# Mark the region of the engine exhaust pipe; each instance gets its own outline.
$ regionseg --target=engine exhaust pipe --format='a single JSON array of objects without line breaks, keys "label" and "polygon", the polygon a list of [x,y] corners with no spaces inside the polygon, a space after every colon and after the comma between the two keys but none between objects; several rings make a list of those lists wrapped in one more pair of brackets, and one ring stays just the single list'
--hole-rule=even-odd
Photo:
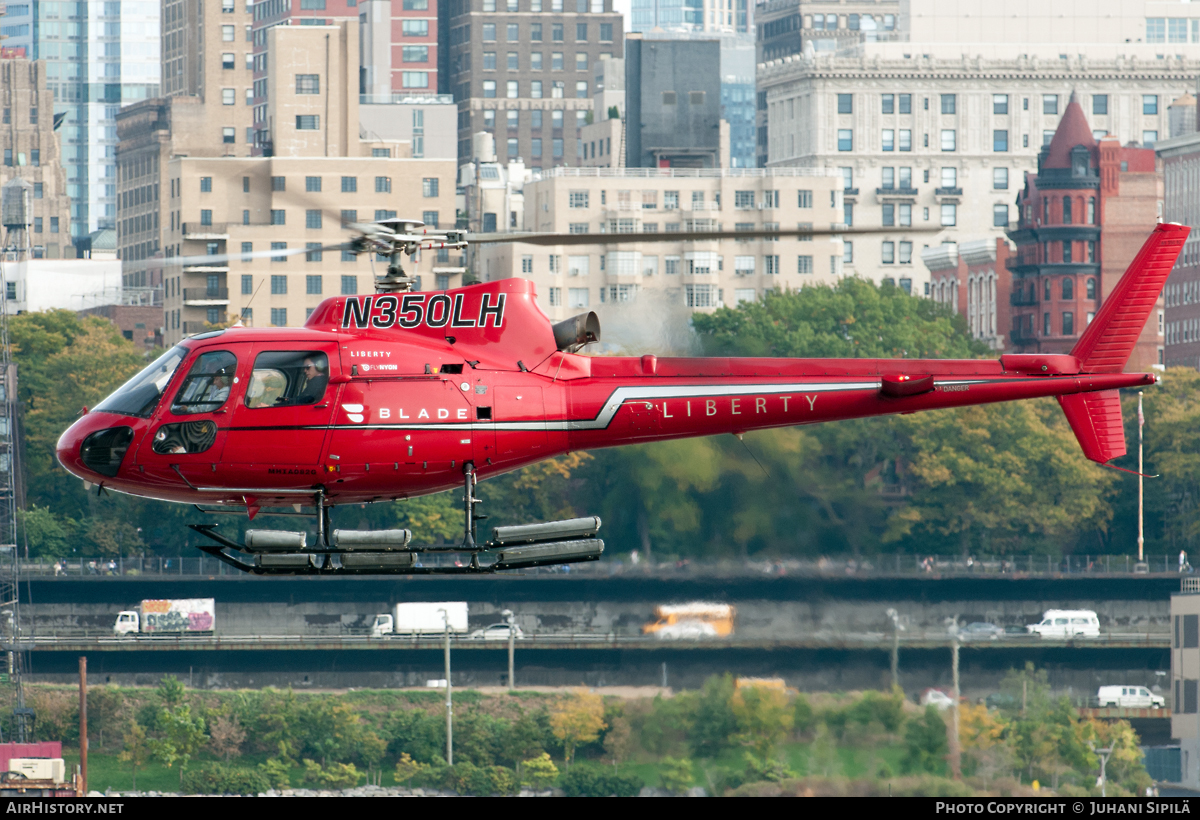
[{"label": "engine exhaust pipe", "polygon": [[601,334],[599,318],[594,311],[572,317],[552,326],[557,349],[561,351],[574,352],[587,344],[600,341]]}]

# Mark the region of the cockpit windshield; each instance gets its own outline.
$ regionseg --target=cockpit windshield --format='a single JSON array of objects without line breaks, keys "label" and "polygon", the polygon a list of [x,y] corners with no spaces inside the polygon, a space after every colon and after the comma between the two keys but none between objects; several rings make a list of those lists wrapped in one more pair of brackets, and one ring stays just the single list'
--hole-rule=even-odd
[{"label": "cockpit windshield", "polygon": [[170,349],[94,408],[95,411],[107,412],[140,417],[149,417],[176,370],[188,353],[188,349],[181,345]]}]

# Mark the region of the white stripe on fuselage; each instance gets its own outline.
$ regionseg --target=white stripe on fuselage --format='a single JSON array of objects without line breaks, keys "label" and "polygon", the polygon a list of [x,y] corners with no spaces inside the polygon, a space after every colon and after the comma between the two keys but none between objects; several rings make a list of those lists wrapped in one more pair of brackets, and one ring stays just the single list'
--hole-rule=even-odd
[{"label": "white stripe on fuselage", "polygon": [[[628,386],[616,388],[608,398],[599,414],[594,419],[574,420],[521,421],[407,424],[366,424],[332,425],[338,429],[472,430],[476,431],[497,430],[519,431],[523,430],[574,431],[606,429],[623,403],[630,401],[743,396],[754,396],[814,393],[845,392],[859,390],[880,390],[881,381],[863,382],[850,382],[766,384],[753,385],[741,384]],[[984,383],[986,379],[956,379],[935,382],[935,386]]]}]

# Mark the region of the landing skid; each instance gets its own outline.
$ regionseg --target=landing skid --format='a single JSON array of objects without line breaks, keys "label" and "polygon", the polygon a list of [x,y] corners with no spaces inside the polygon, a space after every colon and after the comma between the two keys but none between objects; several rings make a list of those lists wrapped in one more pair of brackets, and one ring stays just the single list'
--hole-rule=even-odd
[{"label": "landing skid", "polygon": [[[247,530],[245,544],[216,533],[216,524],[187,525],[213,542],[197,548],[238,570],[255,575],[429,575],[488,574],[506,570],[596,561],[602,556],[604,544],[597,536],[601,523],[598,516],[529,525],[493,528],[491,540],[481,543],[477,540],[477,522],[485,517],[474,510],[480,502],[474,495],[475,475],[472,463],[464,466],[464,536],[462,545],[411,545],[408,530],[358,531],[331,530],[328,506],[323,505],[323,492],[315,489],[319,545],[306,547],[307,533],[272,530]],[[437,553],[456,553],[466,556],[466,563],[449,566],[420,566],[419,556]],[[215,509],[196,507],[203,512],[229,513],[231,508]],[[304,513],[283,513],[300,517]]]}]

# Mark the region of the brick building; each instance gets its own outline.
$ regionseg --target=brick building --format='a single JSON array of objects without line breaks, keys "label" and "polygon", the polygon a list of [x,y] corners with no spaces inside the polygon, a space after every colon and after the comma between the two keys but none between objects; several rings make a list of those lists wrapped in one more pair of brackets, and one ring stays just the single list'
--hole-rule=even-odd
[{"label": "brick building", "polygon": [[1001,238],[989,237],[958,244],[949,243],[921,251],[922,260],[930,272],[932,300],[948,305],[966,318],[969,332],[975,338],[987,342],[992,349],[999,351],[1011,350],[1012,346],[1006,340],[1011,322],[1012,304],[1012,275],[1007,266],[1013,250],[1008,242]]},{"label": "brick building", "polygon": [[[1038,172],[1025,174],[1025,187],[1017,197],[1018,226],[1008,234],[1018,248],[1008,265],[1013,274],[1010,340],[1015,352],[1068,353],[1124,272],[1159,217],[1161,178],[1156,169],[1155,149],[1121,145],[1117,138],[1103,135],[1098,141],[1073,94],[1052,140],[1038,155]],[[1127,366],[1135,372],[1163,363],[1163,314],[1161,297],[1158,311],[1152,313]]]}]

